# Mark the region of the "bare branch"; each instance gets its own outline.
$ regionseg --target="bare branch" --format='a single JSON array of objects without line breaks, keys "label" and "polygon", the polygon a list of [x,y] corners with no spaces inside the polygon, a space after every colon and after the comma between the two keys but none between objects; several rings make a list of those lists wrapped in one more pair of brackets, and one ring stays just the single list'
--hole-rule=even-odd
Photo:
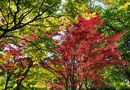
[{"label": "bare branch", "polygon": [[20,18],[19,22],[17,23],[20,24],[23,20],[33,9],[31,9],[21,14],[19,18]]},{"label": "bare branch", "polygon": [[18,0],[16,3],[16,0],[14,0],[17,10],[15,11],[14,16],[13,14],[14,20],[13,21],[16,26],[17,13],[18,15],[19,12],[20,7],[19,9],[20,6],[20,0]]},{"label": "bare branch", "polygon": [[0,36],[0,39],[4,37],[7,32],[8,34],[8,31],[4,31]]},{"label": "bare branch", "polygon": [[[19,21],[15,20],[17,19],[17,14],[19,13],[20,9],[20,0],[13,0],[15,3],[17,9],[14,13],[13,17],[13,21],[11,23],[7,22],[6,18],[1,9],[0,9],[2,13],[4,18],[8,24],[7,23],[7,27],[9,23],[10,24],[14,23],[14,25],[12,27],[8,28],[8,27],[5,29],[2,28],[2,25],[0,28],[2,32],[3,30],[3,32],[0,36],[0,40],[4,35],[5,37],[6,33],[17,30],[18,29],[24,27],[37,20],[44,19],[50,17],[51,12],[49,15],[48,15],[42,18],[41,16],[49,10],[47,9],[49,9],[55,5],[57,4],[55,3],[54,3],[47,7],[41,12],[38,11],[38,14],[31,20],[25,23],[22,23],[22,22],[24,19],[33,9],[27,10],[29,11],[22,13],[20,16],[22,17],[18,17],[21,19]],[[43,5],[43,1],[39,9],[40,10]],[[10,7],[10,12],[12,12],[11,9]]]}]

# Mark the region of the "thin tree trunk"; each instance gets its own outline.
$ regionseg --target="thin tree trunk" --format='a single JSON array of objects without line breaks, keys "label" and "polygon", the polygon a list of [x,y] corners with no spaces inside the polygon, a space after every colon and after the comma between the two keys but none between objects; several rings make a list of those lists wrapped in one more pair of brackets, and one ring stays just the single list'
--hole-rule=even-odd
[{"label": "thin tree trunk", "polygon": [[7,76],[5,88],[4,90],[7,90],[8,88],[8,83],[11,76],[11,74],[7,74]]}]

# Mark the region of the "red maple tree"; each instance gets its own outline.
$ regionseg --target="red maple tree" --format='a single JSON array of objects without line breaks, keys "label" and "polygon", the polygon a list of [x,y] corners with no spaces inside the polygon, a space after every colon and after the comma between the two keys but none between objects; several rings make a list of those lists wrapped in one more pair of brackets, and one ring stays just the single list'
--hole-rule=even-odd
[{"label": "red maple tree", "polygon": [[19,89],[21,85],[21,84],[26,77],[27,77],[30,70],[34,64],[33,65],[33,61],[32,58],[28,57],[25,55],[24,54],[24,49],[28,41],[29,42],[34,41],[38,39],[38,36],[35,34],[31,34],[27,36],[23,36],[18,43],[19,44],[7,43],[6,43],[2,41],[1,40],[0,45],[4,46],[3,47],[1,52],[0,63],[0,68],[7,76],[5,87],[5,90],[9,89],[8,88],[8,84],[12,76],[13,77],[14,77],[15,80],[17,85],[16,89],[19,90]]},{"label": "red maple tree", "polygon": [[59,58],[52,57],[47,60],[41,62],[42,66],[52,72],[57,76],[60,83],[58,84],[50,84],[57,90],[59,89],[57,88],[66,88],[66,90],[70,90],[69,87],[72,90],[80,89],[84,87],[87,88],[86,82],[89,80],[93,81],[95,84],[99,85],[102,83],[97,83],[97,79],[99,79],[103,77],[103,76],[98,73],[99,71],[103,70],[106,66],[113,65],[122,64],[122,65],[126,64],[126,61],[124,60],[119,60],[122,58],[120,58],[122,53],[120,50],[116,49],[118,45],[117,43],[116,45],[117,40],[123,35],[121,33],[115,34],[114,35],[110,37],[106,37],[102,35],[102,34],[98,32],[98,26],[102,25],[105,22],[102,20],[100,20],[100,16],[98,15],[95,17],[90,18],[92,19],[86,20],[80,16],[78,18],[78,22],[69,24],[64,31],[58,31],[53,35],[58,35],[59,40],[58,38],[56,41],[58,44],[58,45],[55,49],[55,51],[59,54]]}]

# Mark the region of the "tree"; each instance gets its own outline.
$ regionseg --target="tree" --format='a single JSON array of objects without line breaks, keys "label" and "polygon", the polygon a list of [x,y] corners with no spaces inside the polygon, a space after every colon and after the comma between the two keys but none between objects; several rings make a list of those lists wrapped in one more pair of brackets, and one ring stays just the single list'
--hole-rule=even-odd
[{"label": "tree", "polygon": [[[90,87],[89,85],[89,81],[91,81],[96,85],[101,85],[103,84],[100,80],[103,76],[99,74],[99,71],[102,71],[106,66],[115,65],[115,66],[118,65],[119,66],[126,65],[127,60],[120,60],[120,57],[122,53],[121,51],[116,49],[117,46],[116,41],[123,35],[120,33],[116,34],[110,37],[106,37],[99,33],[98,30],[98,26],[102,25],[105,22],[102,20],[100,20],[100,16],[98,15],[96,15],[96,16],[88,20],[86,20],[80,16],[78,18],[78,22],[69,24],[64,31],[58,31],[51,36],[53,37],[56,35],[60,38],[55,40],[58,44],[58,46],[54,49],[56,53],[60,56],[56,58],[55,57],[51,57],[46,60],[42,61],[41,64],[43,67],[52,72],[56,75],[59,81],[58,85],[53,85],[57,87],[57,89],[59,84],[59,88],[64,88],[67,90],[72,89],[70,90],[74,90],[84,88],[86,89]],[[99,80],[100,82],[97,81]]]},{"label": "tree", "polygon": [[[129,26],[130,21],[128,19],[129,15],[130,17],[129,6],[130,0],[104,0],[104,4],[106,5],[106,9],[103,11],[102,16],[103,14],[102,18],[105,19],[106,23],[105,25],[104,23],[103,29],[101,29],[104,34],[104,35],[108,36],[112,36],[110,35],[113,34],[117,33],[122,32],[122,33],[127,32],[120,41],[121,45],[120,43],[120,46],[117,48],[123,51],[123,53],[121,57],[124,58],[128,58],[129,60],[130,54],[130,50],[129,46],[130,38],[129,39],[130,33],[129,35],[130,31]],[[118,70],[122,75],[123,73],[123,76],[127,77],[127,80],[125,79],[124,78],[124,83],[126,83],[125,81],[130,81],[129,76],[130,78],[130,72],[128,68],[129,68],[129,66],[125,66],[125,67],[120,68],[120,70]],[[121,76],[120,78],[122,78]],[[117,83],[119,83],[118,81]]]},{"label": "tree", "polygon": [[[23,37],[23,41],[22,39],[20,43],[19,41],[19,44],[12,44],[8,43],[8,44],[3,42],[0,44],[4,46],[2,51],[1,54],[0,67],[5,74],[7,78],[6,77],[5,88],[3,89],[7,90],[9,85],[8,84],[11,79],[13,80],[11,81],[15,81],[17,85],[16,88],[18,90],[20,89],[22,81],[28,76],[28,73],[30,69],[33,65],[33,61],[32,58],[29,57],[23,54],[24,50],[23,50],[27,42],[27,38],[25,40]],[[29,39],[33,40],[36,40],[37,38],[38,37],[31,36],[29,38],[28,36],[28,41]]]},{"label": "tree", "polygon": [[[41,59],[42,61],[45,57],[46,58],[48,51],[51,51],[51,49],[47,47],[52,47],[54,44],[50,41],[49,40],[44,33],[47,31],[54,31],[57,26],[62,26],[62,23],[59,23],[61,18],[64,17],[69,17],[75,15],[75,16],[78,14],[74,13],[70,15],[71,11],[70,13],[68,9],[65,10],[65,7],[63,7],[63,4],[65,5],[66,3],[62,3],[62,1],[60,0],[18,0],[3,0],[5,1],[0,1],[0,42],[4,42],[7,45],[19,45],[20,42],[23,41],[23,37],[26,42],[24,48],[22,48],[24,52],[23,54],[30,57],[36,65],[37,64],[38,64]],[[38,40],[28,40],[28,36],[29,38],[30,36],[35,37],[33,38],[38,37]],[[2,77],[7,75],[6,71],[2,70],[2,74],[4,71],[5,73],[1,75]],[[1,45],[0,49],[2,53],[3,52],[3,48],[6,48]],[[31,74],[35,73],[35,70],[31,69],[30,75]],[[72,3],[70,2],[78,2],[76,1],[72,1],[67,3],[67,4]],[[78,10],[78,8],[73,6],[71,9],[77,8]],[[14,79],[16,78],[11,78],[13,82]],[[64,14],[61,10],[65,11]],[[37,65],[38,68],[41,68],[39,67],[41,66]],[[59,9],[62,7],[62,9],[63,10]],[[66,14],[65,12],[67,12],[69,12]],[[33,80],[34,82],[37,80]],[[84,7],[86,8],[85,4]]]},{"label": "tree", "polygon": [[[0,38],[4,37],[5,35],[6,34],[13,31],[17,30],[30,24],[38,20],[48,18],[46,17],[50,17],[51,14],[56,10],[57,6],[60,2],[60,0],[50,1],[38,0],[40,1],[34,0],[36,1],[27,0],[29,1],[21,0],[3,0],[5,1],[0,1],[1,4],[0,4],[2,8],[0,9],[1,19],[3,21],[3,25],[2,23],[0,27],[1,34]],[[46,14],[46,15],[43,14],[47,13]],[[7,7],[9,8],[6,8]]]}]

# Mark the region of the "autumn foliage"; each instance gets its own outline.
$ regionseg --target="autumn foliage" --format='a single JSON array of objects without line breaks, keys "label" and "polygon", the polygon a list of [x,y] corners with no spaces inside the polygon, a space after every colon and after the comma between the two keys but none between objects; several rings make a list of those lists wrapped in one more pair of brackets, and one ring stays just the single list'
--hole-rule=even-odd
[{"label": "autumn foliage", "polygon": [[33,66],[33,62],[32,58],[31,58],[26,55],[25,56],[24,49],[26,46],[28,41],[29,42],[34,41],[38,39],[38,36],[34,34],[30,34],[32,35],[24,36],[21,38],[20,37],[20,42],[18,44],[6,43],[2,41],[1,40],[0,45],[4,46],[3,47],[2,50],[0,54],[0,68],[5,74],[6,72],[7,77],[6,81],[5,90],[9,89],[8,88],[8,84],[10,81],[13,76],[14,78],[14,80],[16,83],[17,84],[16,89],[19,90],[20,87],[23,80],[27,77],[28,77],[28,73],[32,66]]},{"label": "autumn foliage", "polygon": [[50,86],[58,90],[58,88],[64,88],[67,90],[74,90],[84,88],[89,88],[88,85],[88,81],[90,81],[96,85],[101,85],[106,84],[99,81],[97,81],[104,77],[100,74],[100,71],[104,70],[106,66],[115,65],[115,66],[124,65],[127,63],[126,60],[122,60],[121,57],[122,53],[121,51],[117,49],[118,44],[116,43],[122,35],[121,33],[115,34],[113,36],[107,37],[103,36],[102,34],[98,32],[98,27],[104,23],[104,21],[102,20],[100,20],[100,16],[99,15],[95,15],[97,16],[90,18],[92,19],[86,20],[80,16],[78,18],[78,22],[69,24],[66,28],[66,30],[57,31],[52,37],[54,37],[54,35],[58,35],[58,39],[53,40],[58,43],[57,48],[56,46],[54,50],[55,50],[59,56],[58,58],[52,57],[51,57],[47,60],[45,60],[41,62],[42,66],[55,74],[56,74],[57,77],[59,81],[59,84],[58,82],[54,84],[54,83],[49,85],[52,85]]}]

